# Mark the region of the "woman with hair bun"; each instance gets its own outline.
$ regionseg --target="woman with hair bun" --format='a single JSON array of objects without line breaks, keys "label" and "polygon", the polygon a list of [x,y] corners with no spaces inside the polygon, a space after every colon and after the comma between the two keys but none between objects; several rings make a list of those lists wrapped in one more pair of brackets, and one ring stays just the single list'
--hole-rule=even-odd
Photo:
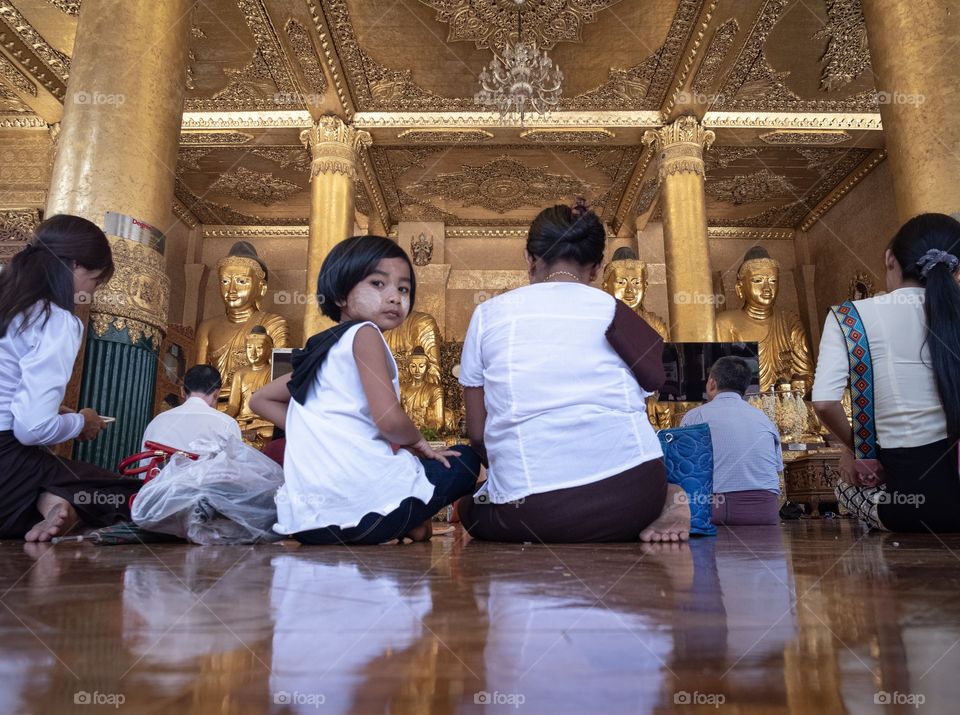
[{"label": "woman with hair bun", "polygon": [[487,458],[487,480],[476,495],[458,501],[460,520],[474,538],[513,542],[686,541],[691,513],[677,486],[668,486],[659,442],[646,417],[645,399],[663,384],[662,341],[654,329],[622,302],[592,285],[600,271],[605,245],[605,230],[597,216],[580,201],[573,207],[559,205],[541,211],[529,229],[526,252],[530,284],[481,303],[474,312],[465,338],[459,379],[465,390],[467,428],[472,446]]},{"label": "woman with hair bun", "polygon": [[[911,218],[897,232],[885,253],[887,294],[856,301],[842,324],[835,314],[828,315],[823,329],[812,397],[819,418],[844,445],[840,463],[841,480],[836,488],[839,504],[873,528],[907,532],[937,532],[960,531],[960,476],[958,472],[958,439],[960,435],[960,242],[960,222],[944,214],[928,213]],[[853,344],[864,358],[857,366],[854,401],[864,406],[856,424],[859,455],[854,456],[855,437],[840,402],[849,379],[851,362],[847,344]]]},{"label": "woman with hair bun", "polygon": [[90,407],[75,413],[60,406],[82,341],[83,327],[73,312],[77,302],[89,303],[95,288],[109,280],[114,270],[111,249],[102,229],[78,216],[56,215],[40,223],[30,244],[0,274],[0,538],[24,538],[28,541],[47,541],[81,523],[91,526],[105,526],[129,518],[129,498],[142,484],[137,480],[122,479],[93,465],[57,458],[44,447],[72,440],[93,440],[107,425]]}]

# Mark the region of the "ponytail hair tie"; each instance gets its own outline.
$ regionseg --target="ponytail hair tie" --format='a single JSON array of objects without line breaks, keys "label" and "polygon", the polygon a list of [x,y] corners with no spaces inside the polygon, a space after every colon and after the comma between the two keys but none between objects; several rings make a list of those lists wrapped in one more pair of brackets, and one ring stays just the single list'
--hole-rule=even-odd
[{"label": "ponytail hair tie", "polygon": [[579,219],[591,210],[588,206],[584,197],[577,197],[574,205],[571,210],[572,215],[575,220]]},{"label": "ponytail hair tie", "polygon": [[960,259],[956,256],[948,252],[937,249],[930,249],[922,256],[917,260],[916,265],[919,267],[921,276],[925,279],[933,267],[941,263],[946,265],[952,275],[960,265]]}]

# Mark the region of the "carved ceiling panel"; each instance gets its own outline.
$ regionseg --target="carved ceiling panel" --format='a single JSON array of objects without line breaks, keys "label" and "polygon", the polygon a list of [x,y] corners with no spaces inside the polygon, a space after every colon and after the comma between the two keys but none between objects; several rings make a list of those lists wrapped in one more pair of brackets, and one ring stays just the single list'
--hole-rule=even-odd
[{"label": "carved ceiling panel", "polygon": [[[479,71],[493,58],[493,52],[516,27],[516,6],[512,0],[404,0],[390,4],[351,0],[309,0],[323,14],[358,111],[439,111],[473,109]],[[565,74],[562,108],[595,110],[658,109],[667,94],[683,49],[704,0],[652,0],[643,3],[607,0],[539,0],[524,11],[523,35],[551,45],[550,56]],[[604,52],[594,52],[586,48],[604,46]]]},{"label": "carved ceiling panel", "polygon": [[[811,210],[870,154],[870,149],[811,149],[804,147],[732,147],[720,146],[707,152],[706,190],[708,223],[712,225],[772,227],[796,227]],[[709,158],[716,150],[718,158]]]}]

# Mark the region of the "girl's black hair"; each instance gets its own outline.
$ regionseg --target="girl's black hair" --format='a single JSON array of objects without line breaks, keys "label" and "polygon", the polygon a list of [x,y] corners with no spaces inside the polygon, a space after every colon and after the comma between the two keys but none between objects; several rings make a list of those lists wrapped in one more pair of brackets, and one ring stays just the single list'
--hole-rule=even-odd
[{"label": "girl's black hair", "polygon": [[[50,217],[38,225],[31,241],[0,274],[0,337],[4,337],[13,320],[39,302],[43,305],[41,311],[45,322],[49,316],[51,303],[65,310],[73,312],[75,305],[75,293],[73,271],[75,265],[91,270],[102,270],[101,283],[108,281],[114,273],[111,247],[103,231],[95,224],[81,217],[62,214]],[[20,329],[27,327],[25,322]]]},{"label": "girl's black hair", "polygon": [[416,287],[416,279],[412,262],[401,246],[385,237],[372,235],[350,237],[335,245],[325,259],[321,267],[317,282],[317,299],[322,313],[337,322],[341,320],[341,310],[337,303],[345,301],[351,290],[373,272],[382,259],[401,258],[408,264],[410,272],[410,308],[412,312],[415,301]]},{"label": "girl's black hair", "polygon": [[548,266],[559,260],[570,260],[582,266],[602,263],[605,245],[605,231],[603,225],[597,216],[587,208],[582,200],[578,199],[576,206],[557,205],[543,210],[539,213],[530,226],[526,246],[528,253],[535,258],[540,259]]},{"label": "girl's black hair", "polygon": [[[946,415],[948,436],[952,438],[960,437],[960,287],[957,282],[957,271],[960,265],[960,222],[944,214],[928,213],[916,216],[905,223],[893,238],[889,247],[901,268],[904,279],[916,281],[925,287],[924,307],[927,323],[927,342],[939,395]],[[938,256],[946,260],[933,262]],[[951,255],[943,257],[940,251]]]}]

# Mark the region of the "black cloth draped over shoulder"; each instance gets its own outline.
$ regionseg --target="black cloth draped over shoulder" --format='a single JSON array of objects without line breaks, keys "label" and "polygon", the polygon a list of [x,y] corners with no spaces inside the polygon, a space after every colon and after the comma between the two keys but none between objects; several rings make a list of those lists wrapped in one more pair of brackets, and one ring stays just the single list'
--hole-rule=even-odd
[{"label": "black cloth draped over shoulder", "polygon": [[640,386],[646,391],[655,392],[661,388],[666,378],[662,360],[663,341],[657,332],[628,306],[620,300],[616,300],[614,317],[605,334],[608,342],[629,367]]},{"label": "black cloth draped over shoulder", "polygon": [[329,352],[350,328],[362,322],[355,320],[342,322],[322,332],[312,336],[307,342],[305,348],[293,350],[291,361],[294,370],[287,386],[292,397],[300,404],[304,404],[309,389]]}]

